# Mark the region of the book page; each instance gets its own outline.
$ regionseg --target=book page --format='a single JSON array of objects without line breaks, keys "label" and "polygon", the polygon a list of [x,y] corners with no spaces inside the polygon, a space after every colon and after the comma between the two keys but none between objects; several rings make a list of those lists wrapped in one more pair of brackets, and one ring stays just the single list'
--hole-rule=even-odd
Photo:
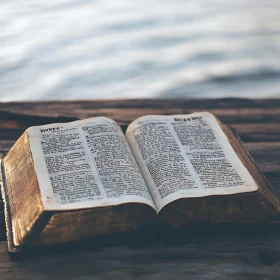
[{"label": "book page", "polygon": [[186,115],[160,116],[147,116],[139,118],[129,125],[126,134],[127,138],[139,167],[149,188],[158,212],[167,204],[179,198],[196,197],[200,197],[212,195],[224,195],[254,191],[258,189],[257,185],[232,148],[226,136],[213,115],[205,112]]},{"label": "book page", "polygon": [[113,120],[103,117],[98,117],[64,124],[60,123],[29,128],[27,132],[29,140],[35,168],[37,174],[44,207],[48,210],[71,209],[75,209],[113,205],[131,202],[147,204],[154,208],[154,204],[151,197],[148,189],[123,133],[121,129]]}]

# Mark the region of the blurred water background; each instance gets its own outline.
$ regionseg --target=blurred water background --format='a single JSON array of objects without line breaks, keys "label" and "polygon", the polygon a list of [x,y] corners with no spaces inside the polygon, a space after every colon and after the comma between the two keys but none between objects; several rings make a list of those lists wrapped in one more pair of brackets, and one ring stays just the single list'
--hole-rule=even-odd
[{"label": "blurred water background", "polygon": [[265,0],[244,1],[206,0],[194,1],[176,0],[143,0],[139,1],[99,0],[61,0],[57,1],[37,0],[20,1],[0,0],[0,101],[25,100],[118,98],[219,97],[280,97],[280,1]]}]

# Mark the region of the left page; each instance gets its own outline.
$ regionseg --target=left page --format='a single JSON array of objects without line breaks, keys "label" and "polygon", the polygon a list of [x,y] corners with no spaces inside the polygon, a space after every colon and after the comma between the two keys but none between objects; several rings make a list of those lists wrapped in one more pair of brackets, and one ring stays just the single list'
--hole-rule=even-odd
[{"label": "left page", "polygon": [[143,203],[155,208],[154,204],[148,189],[127,142],[121,129],[113,120],[103,117],[99,117],[68,123],[59,123],[28,128],[27,132],[36,172],[38,179],[43,204],[46,210],[63,210],[76,209],[114,205],[125,203]]}]

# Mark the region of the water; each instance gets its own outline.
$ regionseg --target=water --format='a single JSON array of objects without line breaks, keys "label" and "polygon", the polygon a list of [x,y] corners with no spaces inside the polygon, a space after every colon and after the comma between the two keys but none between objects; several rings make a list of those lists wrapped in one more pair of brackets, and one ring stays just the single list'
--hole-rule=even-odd
[{"label": "water", "polygon": [[243,1],[239,0],[231,1],[220,0],[188,1],[143,0],[139,1],[95,0],[24,1],[0,0],[0,101],[23,100],[118,98],[195,97],[280,97],[280,1],[265,0]]}]

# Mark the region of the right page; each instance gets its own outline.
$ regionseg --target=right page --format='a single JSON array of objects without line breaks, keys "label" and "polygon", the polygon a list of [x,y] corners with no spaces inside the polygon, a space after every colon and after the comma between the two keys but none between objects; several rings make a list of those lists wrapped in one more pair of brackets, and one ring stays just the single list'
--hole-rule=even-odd
[{"label": "right page", "polygon": [[185,115],[176,115],[164,116],[154,115],[141,117],[130,124],[126,132],[126,136],[141,171],[148,186],[158,213],[166,204],[181,198],[196,197],[200,197],[212,195],[225,195],[255,191],[259,188],[250,174],[236,154],[230,144],[227,138],[216,119],[211,113],[204,112]]}]

